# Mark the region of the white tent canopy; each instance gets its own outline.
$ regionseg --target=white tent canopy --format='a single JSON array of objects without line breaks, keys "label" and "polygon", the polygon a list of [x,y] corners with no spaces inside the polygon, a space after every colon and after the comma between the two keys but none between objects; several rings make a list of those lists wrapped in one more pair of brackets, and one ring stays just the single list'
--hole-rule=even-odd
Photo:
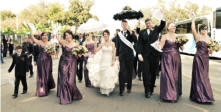
[{"label": "white tent canopy", "polygon": [[98,31],[103,30],[107,27],[107,25],[101,22],[94,19],[89,19],[88,21],[80,26],[77,32],[80,33],[85,33],[94,32]]}]

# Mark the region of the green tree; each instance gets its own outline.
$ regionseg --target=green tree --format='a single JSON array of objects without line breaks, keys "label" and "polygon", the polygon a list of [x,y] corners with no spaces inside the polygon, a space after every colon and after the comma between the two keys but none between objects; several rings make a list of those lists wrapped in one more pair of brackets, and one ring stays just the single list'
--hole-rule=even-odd
[{"label": "green tree", "polygon": [[62,5],[58,3],[54,3],[49,5],[49,9],[48,16],[50,20],[54,22],[63,23],[63,21],[65,18],[65,13],[64,9]]},{"label": "green tree", "polygon": [[90,9],[94,3],[94,1],[86,0],[83,1],[79,0],[70,0],[70,2],[69,0],[70,4],[68,12],[65,13],[65,15],[64,24],[67,25],[71,26],[75,25],[77,29],[81,24],[82,24],[86,22],[88,19],[93,17],[93,15],[89,13]]},{"label": "green tree", "polygon": [[2,33],[9,34],[14,34],[14,30],[16,29],[16,14],[15,14],[12,12],[8,10],[4,10],[0,12],[1,14],[1,25]]},{"label": "green tree", "polygon": [[0,12],[1,14],[1,20],[3,21],[7,19],[11,19],[16,17],[16,15],[12,12],[8,10],[4,10]]},{"label": "green tree", "polygon": [[212,12],[212,8],[211,8],[207,6],[203,6],[200,12],[199,13],[200,16],[202,16],[210,14]]},{"label": "green tree", "polygon": [[36,26],[36,25],[40,25],[42,27],[37,27],[38,30],[43,31],[46,29],[50,29],[50,21],[48,15],[49,10],[48,5],[44,4],[44,2],[40,2],[40,3],[33,5],[31,5],[27,8],[22,11],[19,17],[21,17],[19,18],[23,20],[21,21],[24,21],[32,23]]}]

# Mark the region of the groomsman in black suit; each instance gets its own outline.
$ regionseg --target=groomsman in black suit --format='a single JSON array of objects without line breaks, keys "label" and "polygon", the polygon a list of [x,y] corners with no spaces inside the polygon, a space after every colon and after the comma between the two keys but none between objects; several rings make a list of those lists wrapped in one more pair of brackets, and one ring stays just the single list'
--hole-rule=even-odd
[{"label": "groomsman in black suit", "polygon": [[145,19],[146,29],[140,31],[138,41],[138,58],[142,63],[143,61],[142,69],[143,67],[143,82],[145,90],[145,97],[148,98],[152,95],[154,89],[154,85],[156,77],[156,76],[155,72],[158,66],[157,60],[159,60],[156,51],[151,45],[153,43],[158,40],[159,36],[159,34],[163,29],[165,27],[166,23],[165,21],[161,19],[161,22],[159,26],[152,27],[152,24],[151,19]]},{"label": "groomsman in black suit", "polygon": [[[77,60],[77,73],[78,81],[81,82],[83,77],[83,68],[84,56],[82,55],[81,54]],[[76,38],[80,45],[84,45],[83,44],[85,40],[85,38],[84,38],[82,33],[79,33],[77,38]]]},{"label": "groomsman in black suit", "polygon": [[12,55],[13,59],[12,63],[8,71],[10,73],[13,69],[15,66],[15,82],[14,95],[13,93],[14,98],[17,98],[18,94],[19,84],[21,80],[23,87],[23,93],[21,94],[26,94],[27,92],[27,87],[26,74],[29,70],[29,64],[27,55],[24,53],[22,53],[22,48],[21,46],[17,46],[16,48],[16,52],[13,56]]},{"label": "groomsman in black suit", "polygon": [[126,20],[124,20],[123,19],[122,24],[123,31],[119,32],[116,38],[116,51],[117,59],[119,59],[120,65],[119,78],[120,92],[120,96],[123,96],[124,89],[125,87],[125,83],[127,83],[127,92],[129,93],[131,92],[132,82],[132,76],[134,69],[134,59],[136,55],[136,52],[134,48],[132,42],[136,43],[137,40],[135,35],[134,34],[130,29]]},{"label": "groomsman in black suit", "polygon": [[33,77],[33,67],[32,62],[33,48],[33,44],[29,41],[31,41],[28,36],[25,36],[23,40],[22,47],[22,53],[23,53],[27,54],[28,58],[28,61],[30,73],[30,78]]}]

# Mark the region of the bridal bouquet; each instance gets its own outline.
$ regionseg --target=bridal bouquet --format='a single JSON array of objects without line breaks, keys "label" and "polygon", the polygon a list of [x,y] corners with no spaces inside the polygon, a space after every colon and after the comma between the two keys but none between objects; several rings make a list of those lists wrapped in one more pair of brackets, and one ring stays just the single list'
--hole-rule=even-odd
[{"label": "bridal bouquet", "polygon": [[73,48],[72,53],[74,55],[82,54],[83,55],[87,53],[88,53],[88,49],[84,46],[80,45],[81,46],[77,46]]},{"label": "bridal bouquet", "polygon": [[208,47],[211,51],[215,51],[218,52],[219,50],[219,43],[216,41],[211,39],[209,43],[208,42]]},{"label": "bridal bouquet", "polygon": [[45,52],[51,55],[55,54],[56,52],[55,47],[52,45],[47,46],[45,48]]},{"label": "bridal bouquet", "polygon": [[189,39],[184,35],[180,35],[176,37],[176,41],[175,41],[178,45],[182,46],[187,43]]}]

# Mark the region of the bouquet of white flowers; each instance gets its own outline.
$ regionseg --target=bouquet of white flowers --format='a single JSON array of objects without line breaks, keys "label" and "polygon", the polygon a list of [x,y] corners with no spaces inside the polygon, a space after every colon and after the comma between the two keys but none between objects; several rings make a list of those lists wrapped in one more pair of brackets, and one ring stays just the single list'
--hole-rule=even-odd
[{"label": "bouquet of white flowers", "polygon": [[82,54],[83,55],[87,53],[88,53],[88,49],[84,46],[80,45],[81,46],[77,46],[72,49],[72,54],[75,55]]},{"label": "bouquet of white flowers", "polygon": [[218,52],[219,50],[219,43],[216,41],[211,39],[209,43],[208,42],[208,47],[211,51],[215,51]]},{"label": "bouquet of white flowers", "polygon": [[178,45],[182,46],[187,43],[189,39],[184,35],[180,35],[176,37],[176,41],[175,41]]},{"label": "bouquet of white flowers", "polygon": [[45,52],[51,55],[55,54],[56,52],[55,46],[51,45],[45,47]]}]

